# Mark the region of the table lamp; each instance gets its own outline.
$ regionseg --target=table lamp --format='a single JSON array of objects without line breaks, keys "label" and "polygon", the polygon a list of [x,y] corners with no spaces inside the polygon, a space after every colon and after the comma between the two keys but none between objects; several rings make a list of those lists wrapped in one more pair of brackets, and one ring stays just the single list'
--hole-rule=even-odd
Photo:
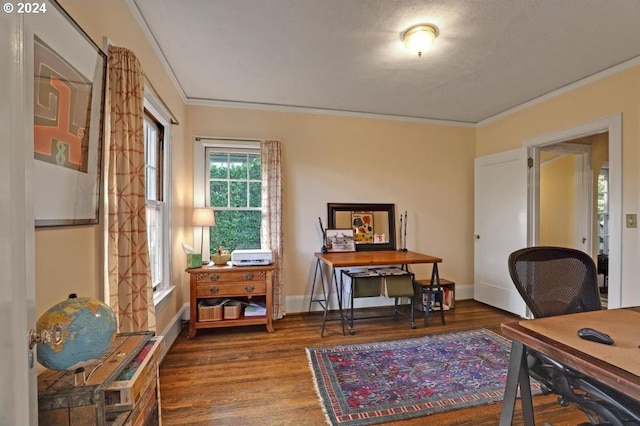
[{"label": "table lamp", "polygon": [[209,249],[207,252],[206,257],[204,251],[204,227],[208,227],[215,226],[215,221],[214,210],[211,208],[194,208],[192,216],[192,225],[196,227],[201,227],[201,243],[202,263],[206,265],[209,263],[210,256]]}]

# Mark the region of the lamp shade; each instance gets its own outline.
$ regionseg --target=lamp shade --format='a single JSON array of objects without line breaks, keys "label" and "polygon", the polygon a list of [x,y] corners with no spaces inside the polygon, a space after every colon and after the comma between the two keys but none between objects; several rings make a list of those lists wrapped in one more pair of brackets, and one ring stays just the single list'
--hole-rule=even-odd
[{"label": "lamp shade", "polygon": [[215,221],[214,210],[211,208],[194,208],[192,216],[192,225],[195,226],[208,227],[215,226]]},{"label": "lamp shade", "polygon": [[423,52],[424,52],[430,48],[434,42],[437,35],[435,27],[425,24],[417,25],[410,28],[403,34],[402,38],[405,48],[421,57]]}]

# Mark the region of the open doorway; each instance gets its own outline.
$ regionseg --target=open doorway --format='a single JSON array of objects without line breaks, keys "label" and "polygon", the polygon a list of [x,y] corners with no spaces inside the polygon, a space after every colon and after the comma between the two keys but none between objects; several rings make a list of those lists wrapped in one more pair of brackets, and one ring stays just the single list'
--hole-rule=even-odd
[{"label": "open doorway", "polygon": [[[548,164],[561,164],[564,157],[566,167],[573,167],[573,200],[568,201],[564,198],[565,207],[555,205],[555,216],[565,216],[564,229],[565,242],[560,245],[578,248],[590,254],[596,263],[600,260],[599,279],[604,305],[610,308],[621,307],[620,259],[621,251],[621,123],[620,116],[616,115],[553,134],[545,135],[526,141],[530,157],[529,189],[530,209],[529,245],[538,245],[549,242],[540,236],[550,234],[543,230],[545,223],[541,208],[546,192],[541,179],[545,172],[541,159],[545,159]],[[568,145],[574,147],[582,145],[585,153],[560,152]]]},{"label": "open doorway", "polygon": [[606,132],[555,144],[546,145],[539,148],[539,226],[538,245],[570,247],[583,251],[592,257],[597,266],[601,300],[605,308],[608,304],[608,223],[608,134]]},{"label": "open doorway", "polygon": [[603,307],[608,306],[608,275],[609,253],[609,168],[608,161],[602,165],[598,174],[597,181],[597,246],[598,250],[597,259],[597,265],[600,293]]}]

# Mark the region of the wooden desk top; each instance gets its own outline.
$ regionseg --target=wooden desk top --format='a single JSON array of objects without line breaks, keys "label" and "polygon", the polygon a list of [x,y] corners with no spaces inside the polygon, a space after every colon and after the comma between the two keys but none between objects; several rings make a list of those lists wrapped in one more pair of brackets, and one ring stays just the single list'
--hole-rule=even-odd
[{"label": "wooden desk top", "polygon": [[324,253],[314,253],[319,260],[328,265],[335,268],[358,266],[379,266],[397,264],[441,263],[443,259],[411,251],[365,251],[363,252],[346,252]]},{"label": "wooden desk top", "polygon": [[[564,365],[595,379],[640,401],[640,318],[640,308],[624,308],[580,313],[513,322],[501,324],[501,328],[504,335],[520,342],[526,346],[550,357]],[[583,327],[592,327],[610,335],[615,343],[610,346],[580,339],[577,335],[577,330]]]}]

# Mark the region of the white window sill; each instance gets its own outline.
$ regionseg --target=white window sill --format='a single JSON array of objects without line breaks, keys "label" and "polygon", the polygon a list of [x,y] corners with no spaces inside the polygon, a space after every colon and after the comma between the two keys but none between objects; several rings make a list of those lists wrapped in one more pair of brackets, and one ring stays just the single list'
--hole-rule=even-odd
[{"label": "white window sill", "polygon": [[176,287],[172,285],[165,289],[154,293],[154,306],[157,308],[161,305],[174,290],[175,288]]}]

